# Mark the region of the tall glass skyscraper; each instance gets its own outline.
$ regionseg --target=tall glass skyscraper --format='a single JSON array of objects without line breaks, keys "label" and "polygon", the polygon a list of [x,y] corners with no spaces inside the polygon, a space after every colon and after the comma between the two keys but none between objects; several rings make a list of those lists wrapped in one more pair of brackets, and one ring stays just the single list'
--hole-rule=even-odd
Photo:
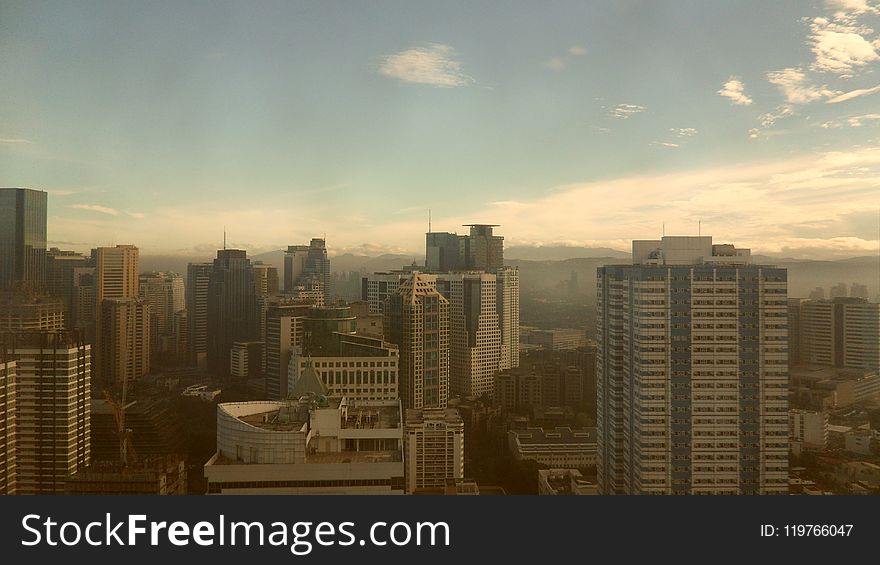
[{"label": "tall glass skyscraper", "polygon": [[41,290],[45,287],[46,271],[47,205],[47,192],[21,188],[0,188],[0,289],[8,289],[20,283],[25,283],[35,290]]}]

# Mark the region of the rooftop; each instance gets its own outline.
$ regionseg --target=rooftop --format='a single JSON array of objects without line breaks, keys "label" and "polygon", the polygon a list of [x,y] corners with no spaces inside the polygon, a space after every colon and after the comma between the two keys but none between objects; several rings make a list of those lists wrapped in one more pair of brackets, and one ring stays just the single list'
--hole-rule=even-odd
[{"label": "rooftop", "polygon": [[524,444],[556,445],[561,444],[583,443],[584,444],[595,444],[597,440],[596,428],[584,428],[572,430],[570,427],[557,427],[551,430],[545,430],[542,428],[533,427],[523,430],[510,432],[516,434],[519,443]]}]

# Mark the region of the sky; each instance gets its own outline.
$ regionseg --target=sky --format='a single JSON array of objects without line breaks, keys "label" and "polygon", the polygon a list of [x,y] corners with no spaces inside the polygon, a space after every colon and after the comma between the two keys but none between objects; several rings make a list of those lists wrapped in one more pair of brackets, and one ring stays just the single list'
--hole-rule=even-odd
[{"label": "sky", "polygon": [[131,242],[147,253],[210,254],[222,244],[224,226],[230,245],[258,253],[326,235],[331,252],[416,252],[423,249],[429,208],[434,231],[463,231],[466,223],[497,223],[507,245],[572,245],[630,250],[630,240],[701,233],[766,254],[822,258],[878,254],[880,240],[880,0],[722,1],[705,0],[494,2],[482,1],[172,2],[0,0],[0,186],[34,187],[49,192],[49,245],[78,250]]}]

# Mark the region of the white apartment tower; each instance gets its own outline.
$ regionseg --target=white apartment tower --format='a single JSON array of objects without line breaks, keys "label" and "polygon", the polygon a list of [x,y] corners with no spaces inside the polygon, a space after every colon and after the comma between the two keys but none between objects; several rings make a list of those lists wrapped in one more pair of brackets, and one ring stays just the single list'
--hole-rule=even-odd
[{"label": "white apartment tower", "polygon": [[458,411],[454,409],[407,410],[405,421],[405,434],[406,492],[411,495],[418,489],[442,487],[446,485],[448,479],[462,479],[464,475],[464,424]]},{"label": "white apartment tower", "polygon": [[787,274],[786,269],[750,264],[750,252],[730,245],[713,245],[711,237],[665,237],[659,241],[633,241],[633,265],[606,266],[598,268],[598,356],[597,360],[598,480],[600,491],[606,494],[785,494],[788,489],[788,381]]}]

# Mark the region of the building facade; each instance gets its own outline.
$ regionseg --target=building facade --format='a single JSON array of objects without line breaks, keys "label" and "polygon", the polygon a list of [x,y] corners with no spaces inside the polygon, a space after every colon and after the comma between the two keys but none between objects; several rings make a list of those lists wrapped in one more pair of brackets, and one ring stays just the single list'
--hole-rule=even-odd
[{"label": "building facade", "polygon": [[464,423],[458,411],[450,408],[445,409],[430,408],[408,410],[406,414],[405,433],[406,493],[413,494],[416,490],[443,487],[450,480],[460,480],[464,478]]},{"label": "building facade", "polygon": [[220,377],[227,377],[230,373],[230,351],[235,341],[259,341],[258,312],[253,269],[245,251],[232,249],[217,250],[209,282],[207,301],[207,356],[208,368]]},{"label": "building facade", "polygon": [[46,282],[47,201],[47,192],[22,188],[0,188],[0,291],[22,285],[33,291],[44,291]]},{"label": "building facade", "polygon": [[749,252],[729,245],[713,245],[711,237],[666,237],[658,241],[633,241],[633,265],[606,266],[598,268],[598,350],[597,375],[599,486],[604,494],[780,494],[788,491],[788,391],[787,274],[785,269],[750,264]]}]

